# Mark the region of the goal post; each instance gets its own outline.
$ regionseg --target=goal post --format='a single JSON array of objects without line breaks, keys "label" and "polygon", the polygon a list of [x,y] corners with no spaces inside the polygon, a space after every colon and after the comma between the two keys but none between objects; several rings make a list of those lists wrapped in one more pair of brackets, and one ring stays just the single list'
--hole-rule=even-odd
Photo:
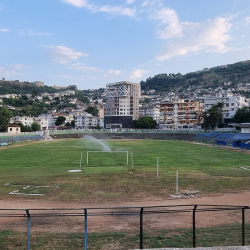
[{"label": "goal post", "polygon": [[89,165],[89,155],[93,153],[99,153],[99,158],[101,153],[106,154],[114,154],[121,153],[125,154],[126,152],[126,158],[124,160],[126,161],[126,165],[128,165],[128,151],[87,151],[87,165]]}]

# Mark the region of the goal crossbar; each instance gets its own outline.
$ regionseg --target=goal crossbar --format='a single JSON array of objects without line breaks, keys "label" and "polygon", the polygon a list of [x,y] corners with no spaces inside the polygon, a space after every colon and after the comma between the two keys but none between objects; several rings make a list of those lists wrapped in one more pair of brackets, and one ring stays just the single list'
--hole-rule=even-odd
[{"label": "goal crossbar", "polygon": [[126,156],[127,160],[126,158],[127,162],[127,166],[128,164],[128,151],[87,151],[87,164],[88,166],[89,158],[89,153],[127,153],[127,158]]}]

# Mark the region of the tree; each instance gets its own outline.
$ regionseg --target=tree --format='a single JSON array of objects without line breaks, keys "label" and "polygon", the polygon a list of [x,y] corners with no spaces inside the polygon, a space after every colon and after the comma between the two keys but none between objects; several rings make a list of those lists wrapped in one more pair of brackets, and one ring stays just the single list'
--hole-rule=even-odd
[{"label": "tree", "polygon": [[222,108],[224,107],[224,103],[218,103],[214,105],[211,108],[204,112],[203,113],[203,122],[205,129],[206,130],[210,129],[214,130],[214,128],[218,126],[218,125],[223,123],[223,119]]},{"label": "tree", "polygon": [[151,99],[149,98],[145,98],[143,102],[144,103],[150,103],[151,101]]},{"label": "tree", "polygon": [[[17,125],[21,127],[21,132],[31,132],[31,128],[29,126],[26,126],[21,123],[21,122],[16,123]],[[29,128],[30,128],[30,131],[29,131]],[[29,127],[29,128],[28,128]]]},{"label": "tree", "polygon": [[36,123],[38,122],[33,122],[31,125],[32,132],[33,131],[39,131],[41,128],[40,124]]},{"label": "tree", "polygon": [[71,123],[69,122],[68,121],[65,125],[68,130],[71,126]]},{"label": "tree", "polygon": [[99,112],[97,108],[93,106],[88,106],[88,108],[83,111],[87,111],[85,112],[92,114],[94,116],[98,116],[98,112]]},{"label": "tree", "polygon": [[96,129],[99,130],[101,129],[100,125],[98,124],[97,123]]},{"label": "tree", "polygon": [[134,126],[135,128],[150,129],[155,128],[157,124],[157,122],[151,117],[146,116],[146,117],[139,118],[139,119],[134,121]]},{"label": "tree", "polygon": [[9,121],[12,116],[12,112],[9,110],[8,109],[6,106],[2,106],[4,107],[0,107],[0,131],[6,131],[7,129],[7,127],[9,123]]},{"label": "tree", "polygon": [[66,118],[63,116],[59,116],[56,121],[56,123],[55,121],[56,126],[60,126],[61,125],[65,122]]},{"label": "tree", "polygon": [[233,122],[238,123],[250,123],[250,108],[248,107],[242,107],[244,108],[239,108],[236,112],[233,118]]}]

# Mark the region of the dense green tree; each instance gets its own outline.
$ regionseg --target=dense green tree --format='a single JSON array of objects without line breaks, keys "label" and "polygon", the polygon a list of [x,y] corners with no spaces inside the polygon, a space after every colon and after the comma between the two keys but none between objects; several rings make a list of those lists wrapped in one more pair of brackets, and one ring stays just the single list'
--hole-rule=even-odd
[{"label": "dense green tree", "polygon": [[98,116],[98,112],[99,112],[97,108],[93,106],[88,106],[88,108],[83,111],[87,111],[85,112],[92,114],[94,116]]},{"label": "dense green tree", "polygon": [[143,101],[143,103],[150,103],[151,101],[151,99],[149,98],[145,98]]},{"label": "dense green tree", "polygon": [[250,123],[250,108],[248,107],[242,107],[244,108],[239,108],[236,112],[233,118],[233,122],[238,123]]},{"label": "dense green tree", "polygon": [[100,125],[98,124],[97,123],[96,129],[99,130],[101,129]]},{"label": "dense green tree", "polygon": [[137,128],[148,129],[152,129],[156,127],[157,123],[152,117],[150,117],[146,116],[146,117],[139,118],[139,119],[134,121],[134,127]]},{"label": "dense green tree", "polygon": [[65,125],[67,129],[70,129],[71,127],[71,123],[69,122],[68,121]]},{"label": "dense green tree", "polygon": [[26,126],[24,125],[20,122],[16,124],[19,125],[21,128],[21,132],[31,132],[32,130],[30,126]]},{"label": "dense green tree", "polygon": [[223,123],[223,119],[222,108],[224,107],[224,103],[218,103],[214,105],[211,108],[204,112],[203,113],[203,122],[205,130],[211,129],[214,130],[218,125]]},{"label": "dense green tree", "polygon": [[56,126],[60,126],[61,125],[65,122],[66,118],[63,116],[59,116],[56,121],[56,123],[55,121]]},{"label": "dense green tree", "polygon": [[89,104],[89,99],[88,98],[83,91],[77,91],[76,96],[77,99],[82,102],[86,104]]},{"label": "dense green tree", "polygon": [[0,106],[0,131],[6,131],[7,129],[7,127],[9,123],[10,118],[12,117],[12,113],[6,106],[2,106],[1,108]]},{"label": "dense green tree", "polygon": [[31,125],[32,132],[33,131],[39,131],[41,128],[40,124],[36,123],[38,122],[33,122]]}]

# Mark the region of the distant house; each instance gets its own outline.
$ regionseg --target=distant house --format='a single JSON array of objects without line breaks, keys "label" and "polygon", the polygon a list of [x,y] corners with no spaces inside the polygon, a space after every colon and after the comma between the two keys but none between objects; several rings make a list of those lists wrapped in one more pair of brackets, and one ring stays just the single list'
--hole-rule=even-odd
[{"label": "distant house", "polygon": [[19,125],[15,124],[9,124],[8,127],[8,133],[17,134],[19,134],[21,131],[21,127]]}]

